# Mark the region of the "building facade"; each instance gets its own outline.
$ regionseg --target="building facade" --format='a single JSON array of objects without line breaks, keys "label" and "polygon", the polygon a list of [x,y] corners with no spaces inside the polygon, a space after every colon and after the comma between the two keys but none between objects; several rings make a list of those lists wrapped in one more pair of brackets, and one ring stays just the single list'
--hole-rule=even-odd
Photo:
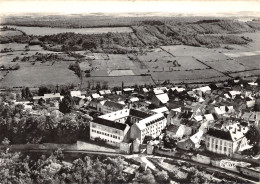
[{"label": "building facade", "polygon": [[205,138],[206,148],[208,150],[215,153],[221,154],[230,155],[238,151],[244,147],[247,146],[247,140],[245,136],[246,131],[249,129],[243,128],[238,129],[238,128],[234,126],[230,127],[228,127],[228,130],[224,130],[214,129],[210,128],[207,133]]},{"label": "building facade", "polygon": [[119,145],[122,141],[126,142],[130,140],[134,140],[138,138],[142,144],[145,136],[150,136],[154,138],[158,137],[161,133],[161,131],[165,128],[166,124],[166,120],[162,113],[157,113],[151,112],[151,114],[143,112],[138,110],[132,109],[124,109],[117,111],[113,112],[100,116],[92,121],[90,124],[90,137],[92,140],[96,138],[100,138],[110,144]]}]

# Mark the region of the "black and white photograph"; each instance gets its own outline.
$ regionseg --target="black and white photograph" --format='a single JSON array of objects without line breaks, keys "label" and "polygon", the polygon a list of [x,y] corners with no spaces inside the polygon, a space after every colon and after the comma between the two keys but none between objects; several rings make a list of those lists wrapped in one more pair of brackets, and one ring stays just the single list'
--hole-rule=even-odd
[{"label": "black and white photograph", "polygon": [[101,1],[89,0],[0,0],[0,184],[213,184],[255,184],[260,183],[260,0],[190,0],[158,1],[142,0]]}]

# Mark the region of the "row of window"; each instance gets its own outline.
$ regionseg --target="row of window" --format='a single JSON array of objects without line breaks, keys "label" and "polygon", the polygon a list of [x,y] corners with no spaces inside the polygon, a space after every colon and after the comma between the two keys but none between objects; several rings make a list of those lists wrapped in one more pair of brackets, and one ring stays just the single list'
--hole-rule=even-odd
[{"label": "row of window", "polygon": [[[224,146],[228,146],[231,147],[232,145],[232,143],[230,142],[225,141],[212,138],[211,140],[212,144],[217,144],[222,146],[222,145],[224,142]],[[210,141],[210,139],[211,138],[207,137],[207,141]]]},{"label": "row of window", "polygon": [[[105,142],[117,143],[117,142],[111,140],[100,138],[102,140],[107,141]],[[93,139],[96,138],[91,136],[92,140]]]},{"label": "row of window", "polygon": [[[105,128],[106,127],[95,125],[96,124],[92,124],[92,127],[98,129],[108,131],[110,130]],[[116,134],[120,132],[117,130],[113,130],[113,133],[117,133]]]},{"label": "row of window", "polygon": [[[222,145],[218,146],[220,145],[217,145],[211,144],[211,150],[215,149],[216,150],[222,151]],[[223,147],[224,154],[225,153],[229,153],[227,152],[231,153],[232,151],[232,149],[230,148],[227,149],[227,147]],[[210,147],[209,143],[208,141],[207,145],[208,149]]]},{"label": "row of window", "polygon": [[103,132],[96,130],[92,129],[92,132],[103,135],[110,137],[114,137],[112,138],[120,140],[120,136],[118,136],[111,134]]}]

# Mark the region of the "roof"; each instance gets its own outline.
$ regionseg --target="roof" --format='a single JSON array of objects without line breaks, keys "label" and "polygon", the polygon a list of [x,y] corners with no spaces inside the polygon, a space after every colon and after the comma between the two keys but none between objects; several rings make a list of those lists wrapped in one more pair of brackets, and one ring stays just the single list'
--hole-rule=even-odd
[{"label": "roof", "polygon": [[151,110],[152,111],[157,113],[161,112],[162,113],[168,111],[167,107],[164,106],[164,107],[159,108]]},{"label": "roof", "polygon": [[104,90],[105,92],[105,94],[111,94],[111,91],[109,90]]},{"label": "roof", "polygon": [[235,96],[236,95],[240,95],[242,93],[239,91],[229,91],[230,95]]},{"label": "roof", "polygon": [[99,118],[94,119],[93,122],[99,124],[110,127],[121,130],[125,130],[125,129],[128,125],[120,123],[116,123],[116,122],[101,118],[97,117]]},{"label": "roof", "polygon": [[207,135],[222,139],[230,141],[232,141],[232,138],[230,133],[228,132],[230,131],[227,131],[215,129],[210,128],[207,133]]},{"label": "roof", "polygon": [[91,97],[96,98],[101,98],[101,96],[99,94],[95,93],[91,95],[93,96]]},{"label": "roof", "polygon": [[193,143],[198,144],[203,135],[203,131],[200,131],[198,132],[192,136],[190,138]]},{"label": "roof", "polygon": [[200,114],[199,116],[195,116],[194,119],[199,122],[199,121],[203,120],[203,118]]},{"label": "roof", "polygon": [[176,90],[178,92],[186,91],[185,90],[185,88],[174,87],[170,89],[173,91]]},{"label": "roof", "polygon": [[139,101],[139,98],[137,97],[134,97],[130,98],[131,103],[132,102],[136,102]]},{"label": "roof", "polygon": [[205,120],[214,121],[215,120],[212,114],[206,114],[203,116],[207,119]]},{"label": "roof", "polygon": [[155,94],[155,95],[162,94],[165,92],[163,90],[159,88],[160,89],[154,88],[153,90]]},{"label": "roof", "polygon": [[103,91],[99,91],[100,95],[105,95],[105,90],[101,90]]},{"label": "roof", "polygon": [[162,103],[164,104],[168,102],[169,100],[169,98],[167,94],[163,93],[163,94],[156,95],[156,96],[161,102]]},{"label": "roof", "polygon": [[130,109],[129,115],[141,118],[146,118],[150,116],[151,116],[151,115],[142,111],[137,110],[133,109]]},{"label": "roof", "polygon": [[123,91],[134,91],[134,88],[124,88]]},{"label": "roof", "polygon": [[116,102],[110,101],[106,101],[104,104],[104,106],[106,106],[118,109],[123,109],[124,107],[124,105]]},{"label": "roof", "polygon": [[169,131],[175,134],[179,128],[179,126],[178,125],[174,125],[173,124],[169,125],[169,127],[167,129],[167,131]]},{"label": "roof", "polygon": [[48,94],[44,94],[44,98],[60,98],[61,97],[60,93],[52,93]]},{"label": "roof", "polygon": [[70,93],[72,97],[75,96],[81,96],[81,91],[71,91]]},{"label": "roof", "polygon": [[143,92],[146,93],[148,92],[147,88],[143,88]]}]

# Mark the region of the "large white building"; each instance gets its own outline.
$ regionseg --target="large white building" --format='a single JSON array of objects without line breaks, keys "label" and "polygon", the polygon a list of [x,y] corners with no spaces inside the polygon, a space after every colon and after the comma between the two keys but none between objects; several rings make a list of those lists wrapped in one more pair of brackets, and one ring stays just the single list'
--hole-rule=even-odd
[{"label": "large white building", "polygon": [[245,136],[246,132],[248,131],[248,127],[244,127],[237,123],[236,124],[230,125],[226,127],[228,129],[224,130],[214,129],[209,129],[206,135],[206,139],[205,141],[207,150],[217,153],[221,154],[230,155],[238,151],[243,150],[248,146],[246,137]]},{"label": "large white building", "polygon": [[142,142],[143,142],[145,136],[151,136],[154,138],[158,137],[161,133],[161,131],[165,128],[166,124],[166,119],[162,113],[153,113],[155,112],[147,113],[133,109],[123,109],[100,116],[92,121],[90,124],[90,139],[100,138],[104,140],[108,143],[117,145],[118,147],[120,142],[125,141],[131,139],[133,140],[137,138]]}]

